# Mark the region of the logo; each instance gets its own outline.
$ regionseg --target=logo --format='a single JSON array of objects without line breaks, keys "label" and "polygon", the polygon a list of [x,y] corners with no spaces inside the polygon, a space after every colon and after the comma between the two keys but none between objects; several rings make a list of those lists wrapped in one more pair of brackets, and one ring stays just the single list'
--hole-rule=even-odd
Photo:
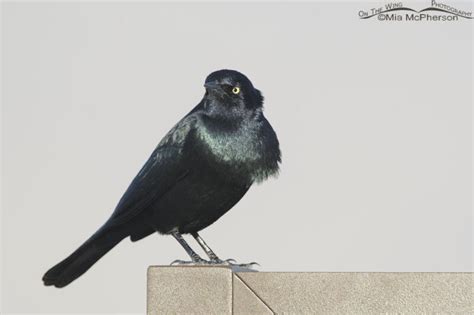
[{"label": "logo", "polygon": [[402,2],[388,3],[381,7],[375,7],[368,10],[361,10],[357,13],[360,19],[370,19],[374,18],[380,21],[393,21],[436,22],[451,22],[469,19],[473,19],[472,11],[467,11],[462,9],[456,8],[451,5],[439,2],[435,0],[431,0],[431,6],[418,10],[404,6]]}]

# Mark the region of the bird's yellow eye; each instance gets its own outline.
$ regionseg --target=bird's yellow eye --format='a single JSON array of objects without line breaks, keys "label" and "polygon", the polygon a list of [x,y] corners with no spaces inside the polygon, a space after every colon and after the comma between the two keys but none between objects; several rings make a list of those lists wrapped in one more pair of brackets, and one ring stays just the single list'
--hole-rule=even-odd
[{"label": "bird's yellow eye", "polygon": [[240,90],[240,88],[238,87],[233,87],[232,92],[234,94],[239,94]]}]

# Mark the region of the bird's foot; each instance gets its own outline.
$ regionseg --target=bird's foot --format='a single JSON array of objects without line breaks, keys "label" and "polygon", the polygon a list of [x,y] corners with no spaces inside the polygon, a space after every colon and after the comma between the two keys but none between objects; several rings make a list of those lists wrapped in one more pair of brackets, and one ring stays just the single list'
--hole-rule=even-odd
[{"label": "bird's foot", "polygon": [[232,266],[233,266],[241,268],[252,269],[257,266],[260,266],[260,264],[256,262],[244,263],[238,263],[233,259],[227,259],[229,260],[225,260]]},{"label": "bird's foot", "polygon": [[192,261],[176,260],[175,260],[169,264],[172,266],[179,265],[191,265],[195,263]]},{"label": "bird's foot", "polygon": [[175,266],[185,265],[198,266],[209,265],[220,266],[218,265],[224,266],[228,266],[238,271],[243,270],[249,269],[254,270],[253,268],[256,266],[261,266],[257,262],[243,263],[241,264],[237,263],[235,259],[230,259],[222,260],[217,257],[212,257],[209,261],[198,257],[200,258],[194,258],[190,261],[178,260],[173,261],[170,265]]},{"label": "bird's foot", "polygon": [[171,266],[178,265],[206,265],[210,264],[210,262],[199,257],[195,257],[197,258],[194,258],[190,261],[179,260],[175,260],[170,264]]},{"label": "bird's foot", "polygon": [[237,263],[235,259],[229,258],[231,259],[222,260],[217,257],[215,257],[210,260],[211,265],[212,264],[219,265],[225,265],[238,268],[252,269],[255,266],[261,266],[256,262],[245,263],[241,264]]}]

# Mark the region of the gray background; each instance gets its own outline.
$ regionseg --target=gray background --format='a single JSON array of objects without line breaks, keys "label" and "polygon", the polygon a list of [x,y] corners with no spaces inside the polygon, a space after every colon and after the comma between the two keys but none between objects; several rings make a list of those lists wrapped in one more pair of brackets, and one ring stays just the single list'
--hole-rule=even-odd
[{"label": "gray background", "polygon": [[[231,211],[201,234],[222,258],[232,257],[244,262],[257,260],[265,271],[472,271],[471,153],[472,20],[448,23],[359,21],[357,13],[376,4],[237,4],[116,4],[3,4],[2,20],[3,141],[2,268],[2,312],[145,312],[145,268],[152,264],[167,264],[176,258],[188,258],[173,238],[152,236],[138,243],[123,242],[78,280],[64,290],[42,287],[42,274],[77,247],[106,220],[129,183],[163,135],[202,98],[205,75],[216,69],[231,68],[245,72],[266,97],[266,115],[279,135],[284,161],[280,177],[256,187]],[[449,2],[460,9],[471,10],[468,3]],[[412,4],[419,10],[429,5],[428,1]]]}]

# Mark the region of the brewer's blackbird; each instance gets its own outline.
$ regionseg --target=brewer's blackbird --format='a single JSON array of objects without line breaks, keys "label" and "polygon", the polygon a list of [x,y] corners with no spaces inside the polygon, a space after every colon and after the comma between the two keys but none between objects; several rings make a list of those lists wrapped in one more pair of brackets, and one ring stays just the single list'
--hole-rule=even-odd
[{"label": "brewer's blackbird", "polygon": [[[235,205],[245,194],[253,183],[258,183],[278,173],[281,156],[277,136],[263,113],[263,96],[245,75],[235,70],[220,70],[210,74],[205,81],[205,95],[198,105],[193,109],[168,132],[155,149],[126,191],[109,219],[90,238],[68,257],[47,271],[43,278],[44,284],[48,286],[64,287],[87,271],[90,267],[124,238],[130,237],[131,241],[137,241],[155,232],[173,235],[190,256],[193,264],[223,264],[229,262],[220,260],[197,233],[213,223]],[[209,257],[209,261],[202,259],[185,241],[181,236],[190,232]]]}]

